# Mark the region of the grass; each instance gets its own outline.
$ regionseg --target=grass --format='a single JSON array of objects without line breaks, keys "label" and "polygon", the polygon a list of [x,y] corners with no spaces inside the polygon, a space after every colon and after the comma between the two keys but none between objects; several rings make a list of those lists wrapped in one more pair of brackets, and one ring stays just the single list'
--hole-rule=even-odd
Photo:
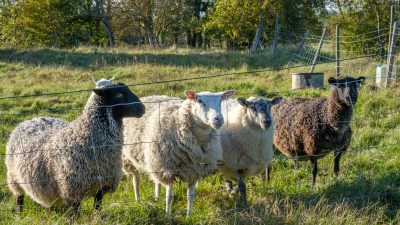
[{"label": "grass", "polygon": [[[218,174],[212,175],[201,182],[197,189],[193,216],[185,219],[186,195],[186,186],[179,182],[175,189],[176,198],[173,207],[174,216],[167,216],[164,212],[164,200],[152,201],[152,185],[147,176],[143,175],[142,191],[145,201],[135,202],[130,177],[124,177],[116,193],[106,196],[104,210],[95,213],[92,208],[92,198],[84,201],[82,215],[74,222],[78,224],[218,224],[355,224],[400,224],[400,160],[399,156],[400,136],[400,86],[395,84],[388,88],[376,88],[374,84],[374,70],[377,62],[371,58],[341,62],[341,73],[356,76],[364,75],[368,77],[367,83],[361,90],[352,125],[354,133],[350,149],[342,158],[340,176],[336,180],[333,174],[333,156],[329,155],[319,161],[320,170],[315,188],[310,187],[311,176],[309,162],[301,162],[299,170],[293,171],[293,162],[277,152],[274,158],[271,183],[264,182],[261,175],[251,178],[247,181],[249,192],[249,209],[240,211],[234,209],[234,199],[224,192],[224,182]],[[136,84],[165,80],[272,69],[285,66],[290,55],[288,50],[281,50],[276,58],[272,58],[269,52],[250,53],[215,50],[206,52],[186,49],[172,49],[162,50],[78,48],[69,50],[55,49],[0,49],[0,96],[15,96],[67,91],[93,88],[91,77],[99,78],[116,76],[116,80],[129,84]],[[329,96],[329,89],[310,89],[287,92],[291,87],[290,72],[307,72],[309,67],[286,70],[229,75],[216,78],[131,87],[138,96],[161,94],[182,97],[185,89],[217,91],[234,88],[239,96],[257,95],[271,97],[278,94],[286,97],[299,96],[312,97]],[[19,115],[0,115],[0,155],[5,153],[5,145],[11,132],[19,122],[38,116],[51,116],[60,117],[71,121],[80,114],[90,92],[61,95],[10,99],[0,99],[0,114],[23,114]],[[5,163],[3,154],[0,159],[0,224],[69,224],[66,208],[43,209],[27,198],[26,204],[27,210],[20,216],[11,211],[15,201],[7,186]],[[335,73],[334,63],[316,66],[316,71],[325,73],[325,81]]]}]

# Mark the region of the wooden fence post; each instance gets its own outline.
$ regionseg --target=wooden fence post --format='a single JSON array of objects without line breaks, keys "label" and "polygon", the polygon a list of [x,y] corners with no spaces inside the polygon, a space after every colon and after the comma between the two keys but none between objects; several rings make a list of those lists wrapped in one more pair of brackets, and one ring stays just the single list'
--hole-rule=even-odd
[{"label": "wooden fence post", "polygon": [[397,46],[397,33],[398,25],[399,21],[396,21],[393,25],[392,33],[390,43],[390,49],[387,60],[387,69],[385,83],[385,88],[389,82],[390,84],[390,80],[392,77],[393,70],[394,64],[394,58],[397,51],[396,52]]},{"label": "wooden fence post", "polygon": [[327,29],[326,26],[323,30],[320,41],[318,47],[318,48],[314,56],[313,63],[312,61],[312,66],[310,72],[311,73],[313,73],[315,68],[316,63],[318,58],[318,56],[321,50],[325,36],[326,30]]},{"label": "wooden fence post", "polygon": [[279,36],[280,28],[279,19],[279,15],[277,12],[276,16],[275,27],[274,39],[272,47],[272,56],[275,57],[277,49]]},{"label": "wooden fence post", "polygon": [[394,16],[394,6],[392,5],[390,9],[390,21],[389,30],[390,28],[389,33],[388,48],[388,52],[392,51],[391,50],[391,38],[390,34],[392,34],[393,30],[392,31]]},{"label": "wooden fence post", "polygon": [[340,76],[340,36],[339,38],[340,32],[340,28],[338,23],[336,26],[336,78]]}]

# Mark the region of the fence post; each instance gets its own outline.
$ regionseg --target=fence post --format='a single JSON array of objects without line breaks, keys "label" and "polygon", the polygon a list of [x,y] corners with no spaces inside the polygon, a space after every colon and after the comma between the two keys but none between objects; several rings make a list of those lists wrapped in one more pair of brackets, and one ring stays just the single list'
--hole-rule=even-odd
[{"label": "fence post", "polygon": [[340,76],[340,45],[339,47],[340,41],[340,36],[339,38],[340,32],[340,28],[338,23],[336,26],[336,78]]},{"label": "fence post", "polygon": [[[389,34],[393,34],[392,33],[393,31],[392,29],[393,25],[394,13],[394,7],[392,4],[390,11],[390,17]],[[389,53],[391,50],[391,36],[389,35],[388,50]]]},{"label": "fence post", "polygon": [[274,39],[272,47],[272,56],[275,57],[277,49],[278,43],[279,34],[280,30],[279,18],[279,14],[277,12],[276,16],[275,27]]},{"label": "fence post", "polygon": [[397,44],[397,34],[398,22],[400,21],[396,21],[393,25],[392,34],[390,42],[390,49],[387,60],[387,67],[388,67],[386,75],[385,84],[385,88],[389,82],[390,83],[389,79],[390,80],[391,79],[393,71],[394,57],[396,52]]},{"label": "fence post", "polygon": [[327,29],[326,26],[323,30],[321,38],[319,43],[318,48],[314,56],[313,63],[312,61],[312,66],[310,72],[311,73],[313,73],[315,68],[316,63],[318,58],[318,56],[322,47],[325,36],[326,30]]}]

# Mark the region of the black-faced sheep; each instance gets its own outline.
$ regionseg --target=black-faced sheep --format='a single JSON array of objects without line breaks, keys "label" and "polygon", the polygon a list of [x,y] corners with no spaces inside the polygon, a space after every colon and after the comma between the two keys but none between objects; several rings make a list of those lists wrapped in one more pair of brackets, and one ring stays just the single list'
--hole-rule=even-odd
[{"label": "black-faced sheep", "polygon": [[365,77],[360,77],[356,79],[351,77],[340,77],[336,79],[331,77],[328,81],[332,86],[333,90],[331,95],[328,99],[320,98],[307,99],[305,98],[286,98],[271,109],[276,122],[274,136],[274,144],[283,154],[295,160],[295,166],[297,166],[297,160],[310,160],[312,167],[312,184],[315,184],[317,172],[317,159],[324,156],[333,150],[335,155],[334,164],[334,172],[338,176],[340,158],[343,152],[346,151],[350,143],[352,132],[349,124],[353,114],[353,108],[357,101],[360,83],[366,79]]},{"label": "black-faced sheep", "polygon": [[[147,106],[150,110],[145,116],[138,120],[124,119],[124,143],[123,154],[135,170],[147,172],[155,183],[166,186],[166,212],[171,214],[171,207],[173,199],[173,182],[180,180],[188,184],[187,199],[188,197],[187,216],[191,213],[193,207],[196,181],[207,176],[217,169],[217,162],[222,159],[222,152],[220,142],[220,138],[217,131],[224,123],[224,119],[221,110],[221,102],[231,97],[235,91],[227,91],[223,93],[214,93],[206,92],[196,93],[192,91],[186,91],[185,94],[187,98],[185,101],[179,100],[164,101],[152,106]],[[142,98],[143,103],[150,100],[160,98],[159,96],[153,96],[148,98]],[[138,174],[134,174],[134,182]]]},{"label": "black-faced sheep", "polygon": [[126,85],[120,83],[115,85],[93,89],[95,94],[86,104],[82,114],[71,123],[60,119],[44,117],[36,118],[20,123],[12,133],[7,145],[6,161],[7,173],[7,178],[10,190],[17,196],[17,209],[22,211],[24,195],[28,195],[36,202],[45,207],[62,204],[72,206],[74,215],[79,214],[80,204],[84,197],[95,196],[95,210],[100,208],[103,195],[107,192],[113,192],[120,182],[121,174],[122,118],[127,117],[140,117],[145,113],[145,108],[136,95],[132,93]]}]

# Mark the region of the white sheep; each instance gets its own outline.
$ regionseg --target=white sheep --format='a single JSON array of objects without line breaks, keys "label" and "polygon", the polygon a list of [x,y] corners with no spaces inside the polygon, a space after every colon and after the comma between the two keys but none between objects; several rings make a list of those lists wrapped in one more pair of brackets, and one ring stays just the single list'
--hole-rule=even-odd
[{"label": "white sheep", "polygon": [[119,84],[93,89],[94,94],[87,103],[82,114],[77,119],[70,123],[61,119],[44,117],[36,118],[20,123],[12,133],[7,144],[6,158],[7,176],[9,188],[17,197],[17,210],[22,211],[24,195],[28,195],[36,202],[45,207],[62,204],[72,206],[74,215],[79,214],[80,204],[84,197],[95,196],[95,209],[100,209],[104,193],[114,191],[120,182],[121,172],[122,117],[141,117],[145,111],[144,105],[140,101],[138,97],[132,93],[126,85],[119,83]]},{"label": "white sheep", "polygon": [[[221,110],[221,102],[230,98],[234,93],[234,91],[228,91],[221,93],[214,93],[206,92],[196,93],[192,91],[184,91],[187,98],[185,101],[175,99],[158,103],[149,103],[145,104],[150,110],[139,120],[124,119],[124,142],[123,153],[130,164],[136,171],[140,171],[147,172],[155,183],[166,186],[166,212],[171,214],[171,209],[173,198],[173,183],[178,180],[188,183],[187,199],[188,197],[187,216],[191,213],[193,207],[196,181],[207,176],[217,169],[217,164],[222,158],[222,153],[219,136],[217,130],[224,124],[224,120]],[[141,99],[143,102],[160,98],[156,96]],[[135,184],[135,180],[138,175],[137,173],[133,173]],[[155,104],[155,106],[147,106],[150,104]]]},{"label": "white sheep", "polygon": [[246,188],[244,180],[247,177],[255,175],[263,171],[271,163],[273,155],[273,148],[274,120],[271,111],[271,107],[277,104],[281,101],[282,97],[277,97],[271,100],[261,98],[251,97],[247,100],[241,97],[237,100],[230,100],[222,105],[222,112],[227,121],[221,128],[221,144],[223,152],[223,165],[218,169],[226,180],[228,190],[232,192],[232,181],[238,182],[237,188],[240,192],[241,196],[241,202],[246,205]]}]

